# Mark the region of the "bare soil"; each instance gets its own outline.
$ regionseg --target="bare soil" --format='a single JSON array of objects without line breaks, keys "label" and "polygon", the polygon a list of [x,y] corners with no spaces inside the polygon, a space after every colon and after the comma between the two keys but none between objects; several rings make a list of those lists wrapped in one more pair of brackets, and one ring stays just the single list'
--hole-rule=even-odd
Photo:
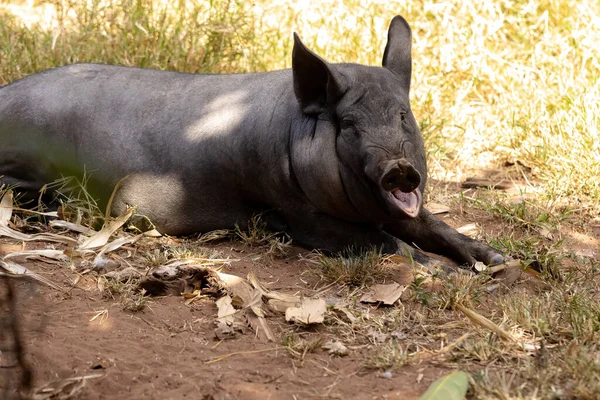
[{"label": "bare soil", "polygon": [[[390,379],[383,376],[380,371],[365,369],[364,364],[368,349],[352,349],[347,357],[333,356],[321,349],[306,355],[303,360],[291,356],[280,342],[272,343],[249,332],[222,342],[215,338],[214,325],[217,309],[212,298],[186,305],[182,297],[152,298],[141,312],[124,311],[118,299],[105,298],[97,287],[97,277],[85,274],[67,295],[23,280],[16,284],[26,358],[34,372],[35,387],[75,377],[91,376],[75,397],[83,399],[128,399],[137,398],[160,399],[196,398],[217,399],[269,399],[344,398],[364,399],[395,398],[407,399],[418,398],[435,379],[451,370],[438,365],[410,365],[394,371]],[[283,260],[272,261],[268,267],[253,262],[245,245],[237,244],[219,245],[221,251],[241,261],[232,263],[226,272],[244,276],[251,270],[273,290],[296,293],[312,289],[302,275],[308,266],[296,256]],[[72,287],[77,274],[67,268],[35,261],[22,264],[66,287]],[[271,329],[280,338],[290,327],[279,314],[268,318]],[[0,246],[3,252],[14,246],[13,242],[2,240]],[[216,357],[242,352],[217,362],[207,364]],[[16,370],[8,384],[16,385]]]}]

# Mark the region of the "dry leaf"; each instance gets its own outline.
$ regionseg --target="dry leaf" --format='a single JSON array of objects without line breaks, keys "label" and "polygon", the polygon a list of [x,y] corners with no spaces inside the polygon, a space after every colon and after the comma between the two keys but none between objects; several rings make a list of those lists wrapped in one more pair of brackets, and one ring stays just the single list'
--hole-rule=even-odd
[{"label": "dry leaf", "polygon": [[43,233],[30,235],[12,229],[7,225],[9,224],[13,209],[13,194],[12,190],[8,190],[4,195],[0,203],[0,236],[4,236],[23,241],[46,241],[70,244],[77,244],[76,240],[71,238],[53,234]]},{"label": "dry leaf", "polygon": [[505,286],[508,287],[512,286],[523,274],[523,271],[520,266],[512,266],[505,269],[494,275],[494,279]]},{"label": "dry leaf", "polygon": [[232,304],[232,300],[230,296],[226,295],[218,299],[216,303],[218,310],[217,320],[216,321],[217,325],[215,332],[216,337],[221,340],[231,338],[239,331],[243,332],[246,326],[243,322],[239,321],[240,315],[236,311]]},{"label": "dry leaf", "polygon": [[426,208],[431,214],[436,215],[442,214],[449,213],[450,209],[448,206],[442,204],[436,203],[428,203]]},{"label": "dry leaf", "polygon": [[474,238],[478,235],[479,235],[480,231],[479,227],[475,224],[467,224],[456,229],[456,231],[469,237]]},{"label": "dry leaf", "polygon": [[336,341],[332,342],[328,342],[326,343],[321,347],[327,350],[329,354],[334,355],[341,356],[345,356],[349,354],[348,348],[342,343],[339,341]]},{"label": "dry leaf", "polygon": [[297,302],[289,302],[283,301],[276,299],[268,299],[267,302],[267,307],[272,311],[278,313],[285,313],[288,308],[293,307],[300,307],[301,305],[301,300],[299,297]]},{"label": "dry leaf", "polygon": [[294,305],[302,303],[302,299],[298,296],[294,295],[269,291],[262,286],[253,272],[251,271],[248,275],[248,280],[253,287],[261,292],[264,297],[270,300],[272,299],[282,303],[287,303],[291,305]]},{"label": "dry leaf", "polygon": [[72,245],[77,244],[76,240],[69,237],[54,234],[44,233],[36,234],[32,234],[32,235],[19,232],[8,227],[0,224],[0,236],[4,236],[12,238],[17,240],[24,241],[43,241],[59,243],[63,243]]},{"label": "dry leaf", "polygon": [[374,343],[384,343],[388,340],[389,336],[388,334],[381,332],[378,330],[371,328],[370,327],[368,333],[371,338],[372,338]]},{"label": "dry leaf", "polygon": [[0,260],[0,268],[7,272],[6,273],[14,275],[21,275],[26,276],[41,283],[60,291],[65,292],[68,291],[46,278],[38,274],[32,272],[25,267],[19,264],[9,261]]},{"label": "dry leaf", "polygon": [[0,202],[0,226],[8,226],[12,215],[13,207],[13,190],[7,190],[2,198]]},{"label": "dry leaf", "polygon": [[[258,322],[258,326],[261,328],[265,335],[268,340],[272,342],[276,340],[266,321],[264,313],[261,307],[257,306],[253,306],[252,308],[251,306],[251,311],[253,312],[256,317]],[[259,297],[260,299],[260,295],[259,293]]]},{"label": "dry leaf", "polygon": [[322,323],[324,320],[324,316],[327,307],[324,299],[320,299],[302,298],[300,307],[291,307],[287,309],[285,315],[286,321],[304,324],[313,324]]},{"label": "dry leaf", "polygon": [[133,214],[135,208],[129,208],[125,213],[118,217],[105,224],[101,230],[85,240],[82,244],[78,246],[77,251],[92,249],[103,246],[107,243],[110,238],[120,227],[126,223]]},{"label": "dry leaf", "polygon": [[113,251],[123,246],[123,245],[135,243],[138,240],[144,235],[140,234],[132,237],[125,237],[117,239],[105,245],[96,256],[93,262],[94,268],[99,268],[105,265],[108,261],[104,256],[105,254]]},{"label": "dry leaf", "polygon": [[354,324],[357,320],[357,316],[356,318],[347,308],[339,304],[334,306],[334,310],[341,312],[350,322],[350,323]]},{"label": "dry leaf", "polygon": [[229,323],[233,324],[236,311],[232,304],[232,299],[228,294],[218,299],[215,303],[218,309],[217,319],[222,322]]},{"label": "dry leaf", "polygon": [[144,236],[148,237],[152,237],[156,238],[158,237],[162,237],[162,235],[158,230],[154,229],[150,230],[149,230],[143,233]]},{"label": "dry leaf", "polygon": [[49,222],[50,227],[55,228],[60,228],[69,230],[87,235],[92,235],[98,232],[92,229],[79,224],[67,221],[61,220],[53,220]]},{"label": "dry leaf", "polygon": [[10,253],[4,256],[4,260],[11,258],[17,258],[22,257],[26,259],[41,259],[43,262],[45,258],[62,261],[68,261],[69,257],[65,254],[63,250],[45,249],[34,250],[28,250]]},{"label": "dry leaf", "polygon": [[217,277],[221,280],[221,288],[226,289],[233,297],[237,297],[242,300],[242,304],[239,304],[240,308],[250,306],[257,302],[256,297],[258,294],[258,302],[260,302],[260,292],[256,291],[246,280],[238,276],[219,272],[216,272]]},{"label": "dry leaf", "polygon": [[382,303],[386,305],[392,305],[398,301],[405,290],[407,286],[400,285],[395,282],[391,284],[377,284],[371,287],[368,292],[361,297],[360,301],[366,303]]}]

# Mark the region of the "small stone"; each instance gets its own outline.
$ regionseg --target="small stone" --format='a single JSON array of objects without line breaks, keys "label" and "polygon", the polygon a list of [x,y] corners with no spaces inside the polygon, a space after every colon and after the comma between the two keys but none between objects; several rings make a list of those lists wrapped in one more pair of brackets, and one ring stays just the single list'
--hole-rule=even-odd
[{"label": "small stone", "polygon": [[393,377],[393,375],[391,371],[387,370],[388,371],[383,372],[381,375],[382,378],[387,379],[392,379]]}]

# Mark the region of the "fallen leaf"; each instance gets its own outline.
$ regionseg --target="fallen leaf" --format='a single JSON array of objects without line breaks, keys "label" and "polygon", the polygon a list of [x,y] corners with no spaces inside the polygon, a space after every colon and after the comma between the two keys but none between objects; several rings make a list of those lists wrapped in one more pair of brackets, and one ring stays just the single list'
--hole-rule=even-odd
[{"label": "fallen leaf", "polygon": [[545,226],[541,226],[538,230],[540,234],[540,235],[549,240],[554,240],[554,236],[549,228]]},{"label": "fallen leaf", "polygon": [[61,220],[53,220],[49,222],[50,227],[55,228],[60,228],[69,230],[87,235],[92,235],[98,232],[92,229],[79,224],[67,221]]},{"label": "fallen leaf", "polygon": [[64,292],[68,291],[46,278],[38,274],[31,271],[25,267],[17,263],[9,261],[0,260],[0,269],[3,269],[7,274],[18,275],[22,275],[37,281],[55,289]]},{"label": "fallen leaf", "polygon": [[456,231],[469,237],[474,238],[480,233],[480,230],[476,224],[467,224],[456,229]]},{"label": "fallen leaf", "polygon": [[218,309],[217,320],[228,323],[233,323],[236,311],[232,304],[232,299],[228,294],[218,299],[215,303]]},{"label": "fallen leaf", "polygon": [[123,246],[123,245],[135,243],[138,240],[144,235],[140,234],[135,236],[129,237],[125,237],[117,239],[103,246],[100,251],[96,256],[92,263],[95,268],[99,268],[103,266],[109,261],[104,256],[105,254],[113,251]]},{"label": "fallen leaf", "polygon": [[286,321],[304,324],[316,324],[324,322],[324,316],[327,307],[324,299],[320,299],[302,298],[300,307],[289,307],[286,311],[285,315]]},{"label": "fallen leaf", "polygon": [[342,342],[338,341],[333,341],[335,342],[328,342],[324,344],[323,344],[322,348],[328,350],[328,353],[332,355],[343,356],[345,356],[349,354],[349,350],[348,349]]},{"label": "fallen leaf", "polygon": [[596,252],[593,249],[589,248],[584,248],[586,249],[582,249],[575,251],[575,255],[585,258],[593,258],[596,256]]},{"label": "fallen leaf", "polygon": [[9,223],[12,216],[13,206],[13,190],[7,190],[2,198],[0,202],[0,225],[4,226],[8,226]]},{"label": "fallen leaf", "polygon": [[12,215],[13,207],[13,194],[12,190],[8,190],[4,195],[0,201],[0,236],[4,236],[23,241],[45,241],[70,244],[77,244],[76,240],[71,238],[48,233],[44,233],[29,235],[12,229],[8,226]]},{"label": "fallen leaf", "polygon": [[392,305],[397,302],[400,298],[406,287],[394,282],[395,283],[389,284],[377,284],[373,286],[361,297],[360,301],[366,303],[382,303],[386,305]]},{"label": "fallen leaf", "polygon": [[129,208],[125,213],[118,217],[105,224],[102,229],[88,238],[79,245],[77,249],[79,251],[92,249],[103,246],[107,243],[111,236],[122,226],[127,222],[134,212],[134,208]]},{"label": "fallen leaf", "polygon": [[448,375],[442,377],[433,382],[426,391],[418,400],[460,400],[465,399],[469,384],[468,374],[462,371],[455,371]]},{"label": "fallen leaf", "polygon": [[523,274],[523,269],[519,266],[511,266],[501,271],[494,275],[494,279],[505,286],[505,287],[509,287],[513,285]]},{"label": "fallen leaf", "polygon": [[0,236],[4,236],[12,238],[17,240],[24,241],[45,241],[59,243],[63,243],[72,245],[77,244],[76,240],[72,238],[64,236],[46,233],[35,234],[29,235],[12,229],[6,226],[0,225]]},{"label": "fallen leaf", "polygon": [[220,286],[232,295],[232,297],[236,297],[241,300],[241,304],[236,304],[240,307],[248,307],[257,303],[256,297],[258,293],[258,302],[260,302],[261,298],[260,292],[255,289],[244,279],[239,276],[217,272],[216,273],[221,282]]},{"label": "fallen leaf", "polygon": [[432,214],[437,215],[442,214],[449,213],[450,209],[448,206],[442,204],[436,203],[428,203],[426,209]]},{"label": "fallen leaf", "polygon": [[411,265],[413,263],[410,258],[401,255],[393,254],[391,255],[385,256],[385,260],[386,259],[393,262],[397,264]]},{"label": "fallen leaf", "polygon": [[357,321],[357,317],[354,316],[347,308],[339,304],[334,306],[334,311],[338,311],[344,315],[348,320],[351,324],[353,324]]},{"label": "fallen leaf", "polygon": [[[275,338],[273,334],[266,321],[264,312],[260,306],[252,306],[250,309],[252,312],[247,311],[248,315],[250,316],[249,321],[255,317],[258,322],[258,325],[269,341],[274,342]],[[259,331],[256,328],[254,329]],[[260,293],[259,298],[260,300]]]},{"label": "fallen leaf", "polygon": [[268,299],[272,299],[284,303],[295,304],[299,304],[303,302],[300,296],[293,295],[282,293],[277,292],[269,291],[262,286],[253,272],[251,271],[248,275],[248,280],[253,287],[260,291],[263,296]]},{"label": "fallen leaf", "polygon": [[246,327],[244,323],[240,322],[238,319],[240,316],[232,305],[232,298],[227,295],[220,298],[215,302],[218,309],[215,332],[216,337],[221,340],[232,338],[239,331],[243,331]]},{"label": "fallen leaf", "polygon": [[65,254],[63,250],[45,249],[40,249],[36,250],[35,249],[31,250],[28,250],[10,253],[4,256],[4,260],[11,258],[18,258],[22,257],[26,259],[42,259],[47,258],[55,260],[64,261],[69,260],[69,257]]},{"label": "fallen leaf", "polygon": [[147,237],[151,237],[155,238],[162,237],[162,235],[158,230],[154,229],[153,229],[151,230],[150,230],[143,232],[143,235]]},{"label": "fallen leaf", "polygon": [[281,313],[285,313],[288,308],[293,307],[300,307],[301,305],[301,300],[299,297],[297,302],[289,302],[283,301],[276,299],[268,299],[266,304],[269,309],[274,312]]}]

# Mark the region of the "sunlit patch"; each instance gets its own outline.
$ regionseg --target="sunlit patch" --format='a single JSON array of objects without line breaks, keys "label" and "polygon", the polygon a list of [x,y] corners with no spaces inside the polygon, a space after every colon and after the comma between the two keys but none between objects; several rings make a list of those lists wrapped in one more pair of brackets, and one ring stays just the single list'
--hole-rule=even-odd
[{"label": "sunlit patch", "polygon": [[[182,206],[186,195],[186,191],[178,176],[174,174],[131,174],[123,183],[118,195],[123,196],[117,199],[123,204],[127,204],[131,206],[139,206],[145,209],[150,207],[156,215],[178,209]],[[122,212],[122,210],[117,210],[117,212]],[[148,206],[152,203],[152,207]]]},{"label": "sunlit patch", "polygon": [[214,136],[230,132],[243,121],[246,116],[248,111],[247,94],[245,91],[235,91],[221,95],[204,107],[205,113],[203,117],[188,127],[185,132],[185,136],[188,140],[196,142]]},{"label": "sunlit patch", "polygon": [[105,331],[110,330],[113,326],[113,319],[109,318],[109,314],[108,309],[104,309],[95,312],[89,320],[88,323],[88,329],[98,331]]},{"label": "sunlit patch", "polygon": [[592,236],[582,233],[574,231],[566,232],[569,237],[577,242],[577,248],[579,249],[574,252],[577,254],[586,257],[593,258],[599,255],[599,252],[594,249],[600,247],[600,240],[596,237]]}]

